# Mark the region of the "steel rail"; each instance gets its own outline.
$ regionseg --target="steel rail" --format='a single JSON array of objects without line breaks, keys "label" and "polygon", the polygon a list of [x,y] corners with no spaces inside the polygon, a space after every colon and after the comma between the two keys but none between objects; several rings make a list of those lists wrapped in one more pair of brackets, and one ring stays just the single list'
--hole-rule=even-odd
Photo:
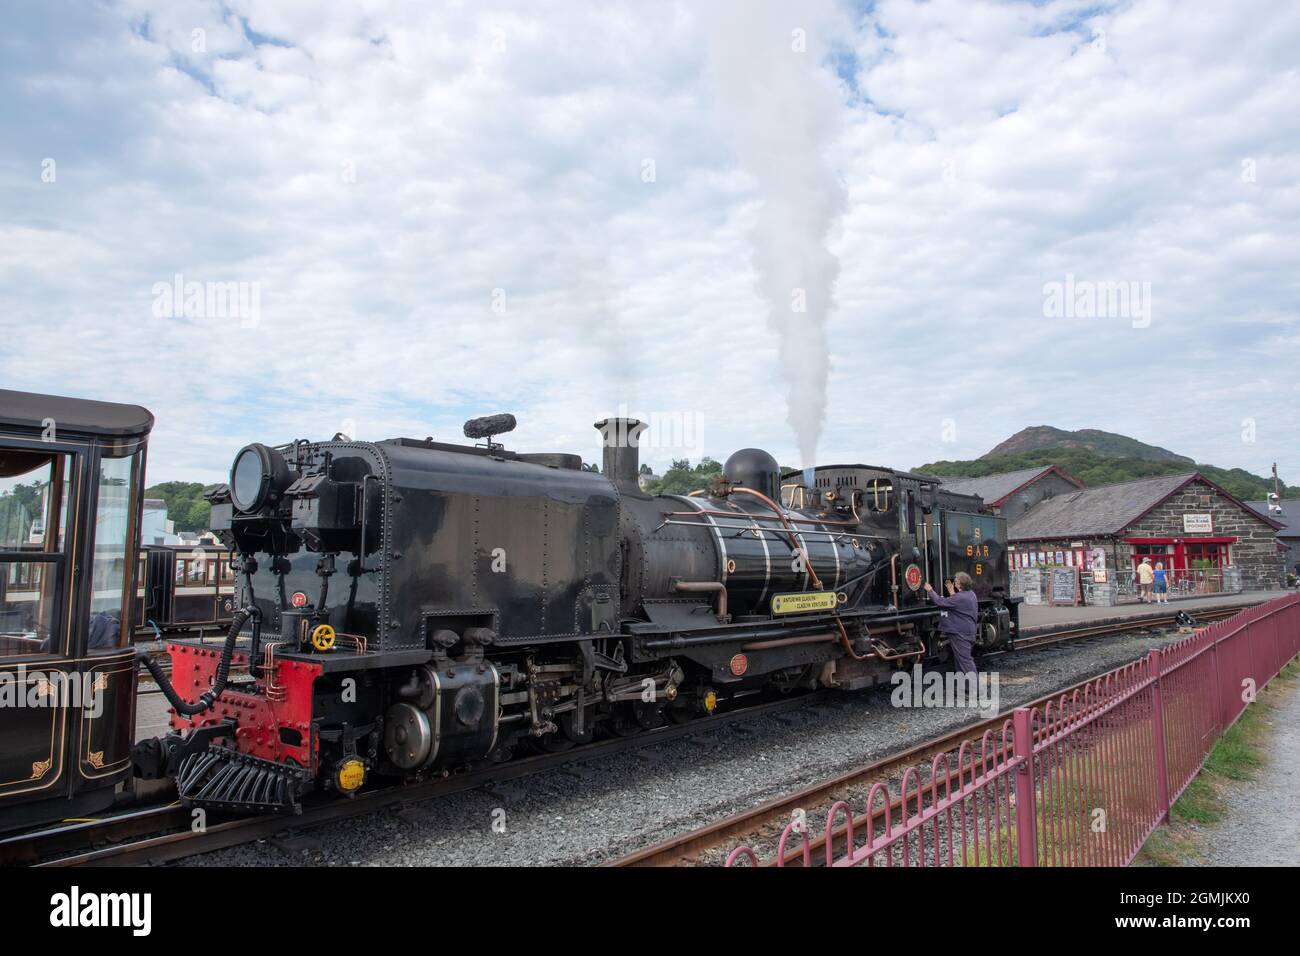
[{"label": "steel rail", "polygon": [[680,724],[668,724],[630,736],[614,738],[560,752],[536,755],[446,776],[383,787],[346,800],[328,796],[305,805],[302,814],[228,818],[211,823],[199,832],[191,831],[192,811],[175,803],[145,807],[93,820],[68,822],[34,831],[14,833],[0,838],[0,865],[74,866],[81,865],[132,865],[162,862],[226,848],[292,831],[299,831],[374,810],[431,799],[645,747],[689,735],[707,733],[731,723],[807,706],[834,693],[830,691],[816,691],[758,703],[742,704],[717,714]]}]

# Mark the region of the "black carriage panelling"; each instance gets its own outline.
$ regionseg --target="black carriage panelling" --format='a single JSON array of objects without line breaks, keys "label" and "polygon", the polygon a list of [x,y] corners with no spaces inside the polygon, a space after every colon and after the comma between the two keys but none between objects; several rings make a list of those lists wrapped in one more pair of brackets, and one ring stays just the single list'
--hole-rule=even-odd
[{"label": "black carriage panelling", "polygon": [[5,716],[0,730],[0,798],[21,798],[67,791],[63,762],[68,725],[69,709],[62,705],[67,689],[78,676],[73,663],[66,661],[29,661],[23,664],[0,663],[0,712]]},{"label": "black carriage panelling", "polygon": [[134,739],[134,723],[137,677],[133,654],[96,662],[82,676],[84,694],[90,694],[71,715],[79,722],[79,774],[86,781],[98,781],[117,775],[125,775],[129,768],[130,752]]}]

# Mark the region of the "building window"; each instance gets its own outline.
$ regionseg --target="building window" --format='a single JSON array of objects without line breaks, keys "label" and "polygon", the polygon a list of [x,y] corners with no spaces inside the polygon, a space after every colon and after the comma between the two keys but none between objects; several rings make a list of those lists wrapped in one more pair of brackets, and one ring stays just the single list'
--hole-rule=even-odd
[{"label": "building window", "polygon": [[1185,548],[1185,556],[1188,568],[1193,569],[1218,569],[1226,564],[1230,564],[1230,546],[1217,543],[1186,543]]}]

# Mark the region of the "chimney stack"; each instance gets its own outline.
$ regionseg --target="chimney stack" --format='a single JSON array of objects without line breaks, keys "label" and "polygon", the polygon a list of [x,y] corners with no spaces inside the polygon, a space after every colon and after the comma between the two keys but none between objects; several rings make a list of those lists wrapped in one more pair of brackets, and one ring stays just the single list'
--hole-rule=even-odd
[{"label": "chimney stack", "polygon": [[623,494],[642,495],[639,484],[639,436],[647,427],[643,422],[629,418],[607,418],[595,423],[594,427],[601,432],[603,448],[602,472]]}]

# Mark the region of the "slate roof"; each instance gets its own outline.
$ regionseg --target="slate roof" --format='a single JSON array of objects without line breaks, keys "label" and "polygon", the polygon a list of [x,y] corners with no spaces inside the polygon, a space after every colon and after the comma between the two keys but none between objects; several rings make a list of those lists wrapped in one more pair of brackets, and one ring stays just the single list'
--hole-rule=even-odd
[{"label": "slate roof", "polygon": [[1268,501],[1250,501],[1246,503],[1250,508],[1263,516],[1282,523],[1284,527],[1279,532],[1280,537],[1291,537],[1300,536],[1300,499],[1283,499],[1278,502],[1283,509],[1281,514],[1271,514],[1268,509]]},{"label": "slate roof", "polygon": [[1046,465],[1027,469],[972,478],[958,478],[943,480],[943,489],[957,494],[976,495],[983,499],[986,505],[995,506],[1021,488],[1047,473],[1056,471],[1066,477],[1056,466]]},{"label": "slate roof", "polygon": [[1072,537],[1116,534],[1198,475],[1194,473],[1160,476],[1082,489],[1076,492],[1060,494],[1039,503],[1010,525],[1008,535],[1010,539]]}]

